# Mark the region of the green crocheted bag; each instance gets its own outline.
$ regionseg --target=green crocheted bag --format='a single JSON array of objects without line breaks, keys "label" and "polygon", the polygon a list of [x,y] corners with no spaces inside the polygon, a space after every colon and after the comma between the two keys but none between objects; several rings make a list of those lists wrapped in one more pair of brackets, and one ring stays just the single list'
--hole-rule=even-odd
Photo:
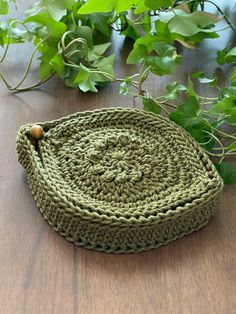
[{"label": "green crocheted bag", "polygon": [[59,120],[39,124],[42,128],[28,124],[20,128],[17,139],[17,151],[20,162],[26,170],[31,190],[39,208],[52,227],[62,235],[79,246],[107,252],[137,252],[157,247],[188,234],[206,224],[214,212],[223,184],[214,166],[202,149],[183,129],[167,119],[154,114],[132,109],[112,108],[78,113]]}]

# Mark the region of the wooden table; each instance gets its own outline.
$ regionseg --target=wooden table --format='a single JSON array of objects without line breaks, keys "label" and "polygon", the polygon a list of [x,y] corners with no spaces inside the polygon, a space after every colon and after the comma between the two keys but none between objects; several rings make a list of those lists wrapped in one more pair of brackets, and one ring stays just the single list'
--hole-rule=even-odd
[{"label": "wooden table", "polygon": [[[74,246],[52,230],[43,218],[36,206],[29,189],[23,169],[18,163],[15,148],[15,139],[18,128],[26,122],[52,120],[78,111],[111,106],[132,106],[132,99],[118,94],[116,85],[109,85],[96,94],[85,94],[66,88],[59,79],[55,79],[38,90],[10,95],[1,83],[0,120],[0,235],[0,314],[54,313],[59,314],[97,314],[101,313],[108,314],[164,314],[168,313],[225,314],[236,313],[236,199],[235,186],[225,188],[223,199],[216,214],[208,225],[196,233],[158,249],[138,254],[116,255],[95,252]],[[17,46],[12,49],[7,64],[2,68],[15,82],[19,79],[25,66],[30,47]],[[127,51],[118,44],[116,48],[116,69],[119,76],[124,76],[135,71],[134,67],[124,65]],[[187,52],[193,59],[188,59],[185,65],[175,76],[180,81],[185,81],[187,73],[191,71],[199,60],[196,56],[197,52]],[[149,88],[156,94],[160,93],[170,78],[149,80]],[[208,50],[201,52],[201,64],[210,64]],[[34,66],[29,81],[36,80],[38,74]],[[29,1],[25,1],[21,8],[22,11]]]}]

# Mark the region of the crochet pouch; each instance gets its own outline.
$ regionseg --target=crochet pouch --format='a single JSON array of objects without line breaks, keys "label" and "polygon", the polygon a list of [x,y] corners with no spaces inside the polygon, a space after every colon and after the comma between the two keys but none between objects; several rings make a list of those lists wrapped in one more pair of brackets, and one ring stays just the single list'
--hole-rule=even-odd
[{"label": "crochet pouch", "polygon": [[158,115],[133,109],[112,108],[78,113],[59,120],[37,124],[37,125],[28,124],[20,128],[17,138],[17,149],[19,161],[25,169],[32,193],[42,214],[53,228],[60,234],[77,245],[106,252],[137,252],[151,249],[167,243],[195,231],[207,223],[214,212],[223,184],[214,166],[202,149],[186,131],[169,120]]}]

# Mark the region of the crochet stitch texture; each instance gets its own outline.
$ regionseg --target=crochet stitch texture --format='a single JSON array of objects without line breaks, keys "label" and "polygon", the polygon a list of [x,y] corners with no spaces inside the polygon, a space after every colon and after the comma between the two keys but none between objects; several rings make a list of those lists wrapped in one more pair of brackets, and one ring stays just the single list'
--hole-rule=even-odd
[{"label": "crochet stitch texture", "polygon": [[83,112],[50,122],[38,123],[44,130],[44,135],[35,147],[28,135],[32,124],[21,127],[17,137],[17,150],[20,163],[25,168],[32,193],[40,210],[53,228],[63,236],[77,245],[97,250],[116,253],[137,252],[154,248],[193,232],[207,223],[214,211],[223,187],[223,183],[211,161],[198,144],[180,127],[166,118],[146,112],[133,109],[111,108]]}]

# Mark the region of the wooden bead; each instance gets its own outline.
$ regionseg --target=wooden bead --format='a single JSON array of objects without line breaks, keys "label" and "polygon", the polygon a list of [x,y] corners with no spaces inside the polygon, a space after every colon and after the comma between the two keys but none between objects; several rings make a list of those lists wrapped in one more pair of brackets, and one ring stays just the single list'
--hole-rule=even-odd
[{"label": "wooden bead", "polygon": [[37,140],[41,138],[42,138],[43,134],[44,134],[44,130],[43,130],[42,126],[38,125],[33,125],[30,130],[30,135],[33,139]]}]

